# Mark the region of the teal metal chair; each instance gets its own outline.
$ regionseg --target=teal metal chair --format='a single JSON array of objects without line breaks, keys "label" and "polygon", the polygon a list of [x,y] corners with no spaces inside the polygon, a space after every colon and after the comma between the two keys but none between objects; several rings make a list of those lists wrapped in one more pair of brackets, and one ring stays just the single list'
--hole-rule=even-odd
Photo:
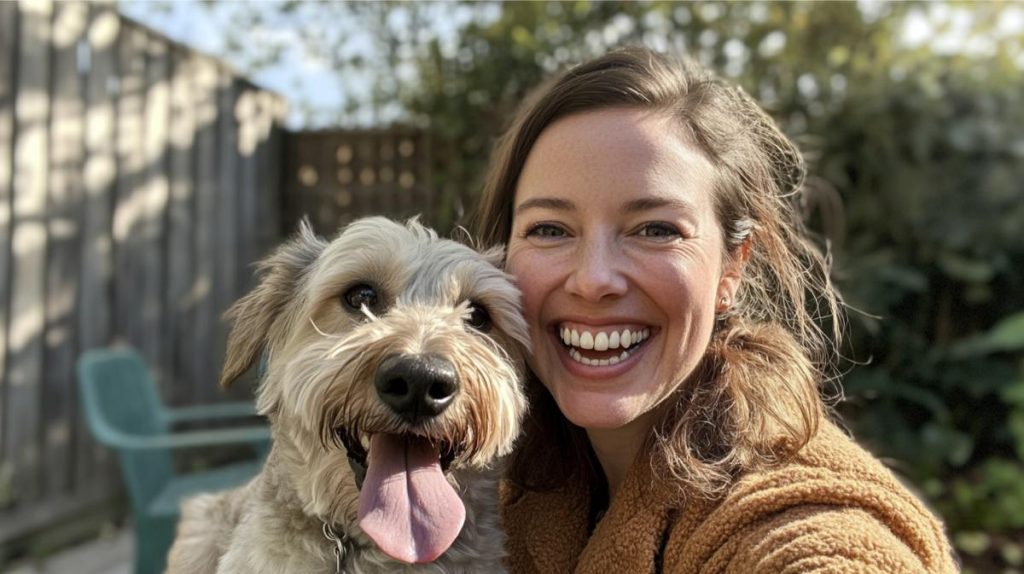
[{"label": "teal metal chair", "polygon": [[[160,401],[154,380],[145,361],[131,348],[89,350],[80,357],[77,365],[81,404],[90,429],[96,441],[117,451],[124,482],[130,499],[135,526],[135,574],[155,574],[165,570],[167,552],[173,540],[182,499],[197,493],[218,491],[243,484],[256,474],[269,447],[270,431],[267,425],[176,432],[172,429],[176,424],[252,417],[256,413],[251,403],[227,403],[167,409]],[[174,467],[171,454],[173,450],[233,444],[250,444],[257,455],[254,460],[189,474],[179,474]]]}]

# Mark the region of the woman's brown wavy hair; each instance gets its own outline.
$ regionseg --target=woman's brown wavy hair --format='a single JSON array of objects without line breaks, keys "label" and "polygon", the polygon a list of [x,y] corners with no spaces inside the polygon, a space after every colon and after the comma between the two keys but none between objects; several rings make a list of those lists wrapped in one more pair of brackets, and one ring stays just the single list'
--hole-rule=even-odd
[{"label": "woman's brown wavy hair", "polygon": [[[793,454],[812,438],[825,412],[819,386],[830,376],[842,326],[842,306],[829,278],[827,259],[806,234],[797,204],[806,171],[801,153],[749,95],[693,62],[664,56],[644,48],[622,48],[571,69],[539,88],[521,108],[495,149],[473,228],[485,248],[509,241],[517,182],[531,148],[546,127],[566,116],[610,108],[638,108],[664,113],[676,119],[686,139],[700,149],[717,169],[713,187],[716,215],[722,229],[728,258],[737,256],[745,243],[749,257],[737,297],[728,313],[719,317],[703,362],[669,400],[673,401],[649,438],[647,450],[659,476],[668,476],[708,497],[720,492],[738,473],[770,465]],[[579,471],[594,479],[600,477],[584,432],[564,419],[549,392],[531,375],[528,386],[532,406],[522,439],[511,463],[509,478],[522,489],[554,488]]]}]

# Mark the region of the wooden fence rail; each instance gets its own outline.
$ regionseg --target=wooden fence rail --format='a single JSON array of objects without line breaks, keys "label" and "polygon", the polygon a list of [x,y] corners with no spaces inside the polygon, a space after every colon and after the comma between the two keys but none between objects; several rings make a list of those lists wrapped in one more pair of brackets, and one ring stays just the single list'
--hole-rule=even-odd
[{"label": "wooden fence rail", "polygon": [[0,4],[0,544],[113,494],[117,484],[104,451],[93,444],[81,420],[75,392],[74,360],[85,349],[122,342],[139,348],[158,373],[164,399],[171,403],[216,401],[216,375],[223,351],[224,331],[218,317],[251,282],[251,264],[279,239],[281,226],[280,176],[282,99],[239,78],[219,62],[189,50],[119,16],[108,3],[28,1]]}]

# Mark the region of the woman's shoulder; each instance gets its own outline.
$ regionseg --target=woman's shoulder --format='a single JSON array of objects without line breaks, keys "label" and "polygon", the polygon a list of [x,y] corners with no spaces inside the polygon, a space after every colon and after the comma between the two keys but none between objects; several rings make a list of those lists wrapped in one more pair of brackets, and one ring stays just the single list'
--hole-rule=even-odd
[{"label": "woman's shoulder", "polygon": [[703,564],[703,560],[728,559],[726,571],[775,572],[801,564],[795,571],[814,571],[817,567],[840,571],[895,572],[956,572],[951,551],[941,523],[890,471],[831,422],[824,422],[810,442],[787,462],[741,476],[721,499],[694,519],[689,533],[672,532],[676,540],[666,558],[676,555],[682,563]]}]

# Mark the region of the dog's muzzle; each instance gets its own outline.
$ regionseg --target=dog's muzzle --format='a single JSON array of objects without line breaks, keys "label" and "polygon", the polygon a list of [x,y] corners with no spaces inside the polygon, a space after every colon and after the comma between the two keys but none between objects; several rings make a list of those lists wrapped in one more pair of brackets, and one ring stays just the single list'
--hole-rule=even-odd
[{"label": "dog's muzzle", "polygon": [[[376,373],[375,386],[379,399],[405,423],[411,426],[427,421],[443,413],[453,402],[459,391],[458,377],[452,363],[440,356],[428,354],[416,355],[405,355],[397,354],[389,356],[382,361]],[[333,433],[344,447],[357,487],[361,490],[367,471],[367,452],[358,436],[352,434],[345,427],[336,427]],[[456,455],[456,450],[453,445],[442,441],[440,445],[440,459],[442,470],[446,472]]]},{"label": "dog's muzzle", "polygon": [[378,368],[375,381],[376,390],[381,401],[406,423],[414,425],[439,415],[452,404],[459,390],[458,378],[454,367],[450,361],[437,355],[423,354],[419,355],[392,355],[384,359]]}]

